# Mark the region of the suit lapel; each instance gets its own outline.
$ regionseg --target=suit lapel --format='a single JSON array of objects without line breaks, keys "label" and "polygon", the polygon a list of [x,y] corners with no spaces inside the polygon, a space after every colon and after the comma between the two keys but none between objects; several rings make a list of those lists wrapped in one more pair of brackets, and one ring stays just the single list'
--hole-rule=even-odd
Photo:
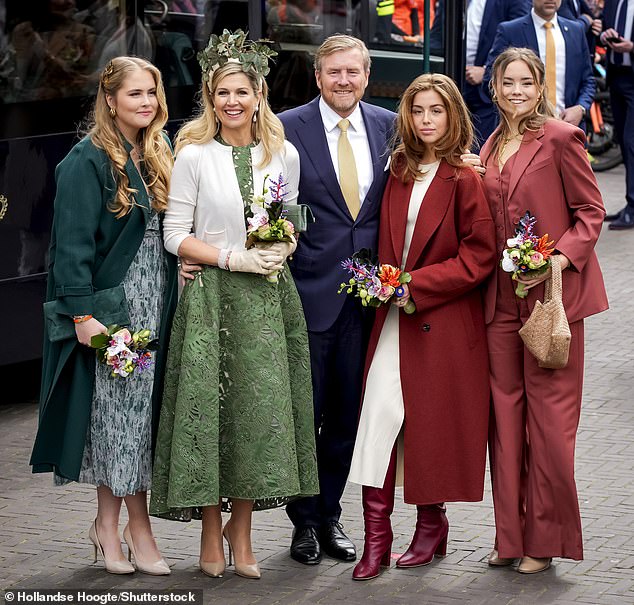
[{"label": "suit lapel", "polygon": [[[443,160],[440,165],[437,172],[426,193],[419,211],[411,241],[405,267],[405,271],[411,271],[418,261],[430,240],[442,221],[452,200],[452,192],[455,185],[455,169]],[[401,224],[402,235],[400,241],[400,248],[397,258],[402,259],[405,226],[407,217],[407,207],[409,203],[409,195],[405,200],[405,217]]]},{"label": "suit lapel", "polygon": [[535,132],[526,131],[525,138],[520,145],[512,170],[509,183],[508,199],[510,204],[515,190],[522,176],[535,155],[543,145],[539,139],[543,137],[544,131],[543,126],[539,131]]},{"label": "suit lapel", "polygon": [[319,109],[319,96],[306,107],[306,111],[300,116],[303,125],[297,128],[298,142],[303,148],[306,155],[312,163],[317,175],[321,180],[336,203],[349,215],[349,210],[346,204],[335,172],[327,142],[325,130]]},{"label": "suit lapel", "polygon": [[151,214],[151,204],[149,196],[146,190],[145,185],[131,157],[129,157],[125,166],[125,170],[129,180],[130,187],[138,192],[132,194],[137,206],[142,213],[144,221],[147,225],[147,223]]},{"label": "suit lapel", "polygon": [[[402,257],[409,203],[414,182],[403,183],[400,178],[393,178],[388,202],[389,206],[389,218],[390,238],[392,243],[394,256],[396,260],[396,265],[400,268],[402,261]],[[382,258],[378,261],[384,262]]]},{"label": "suit lapel", "polygon": [[535,30],[535,26],[530,13],[524,19],[524,24],[523,29],[525,37],[525,46],[534,50],[539,58],[539,47]]},{"label": "suit lapel", "polygon": [[574,73],[580,69],[575,66],[582,58],[572,52],[573,48],[572,34],[568,26],[562,23],[558,17],[558,23],[564,39],[565,53],[565,71],[564,94],[564,104],[566,108],[574,104],[575,99],[568,99],[569,91],[573,91],[574,87],[570,84]]},{"label": "suit lapel", "polygon": [[498,20],[494,18],[493,14],[496,2],[496,0],[488,0],[485,5],[484,11],[482,17],[480,34],[479,35],[478,46],[476,50],[476,65],[484,65],[486,62],[488,50],[495,37]]}]

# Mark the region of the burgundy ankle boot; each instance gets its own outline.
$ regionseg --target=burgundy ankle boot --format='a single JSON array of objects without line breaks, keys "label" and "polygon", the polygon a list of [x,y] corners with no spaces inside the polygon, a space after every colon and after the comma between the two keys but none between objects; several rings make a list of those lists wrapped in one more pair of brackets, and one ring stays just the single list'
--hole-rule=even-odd
[{"label": "burgundy ankle boot", "polygon": [[390,567],[391,548],[393,536],[390,519],[394,505],[395,478],[396,472],[396,448],[392,453],[383,487],[379,488],[363,486],[362,491],[365,535],[363,556],[355,567],[352,576],[354,580],[368,580],[378,576],[382,567]]},{"label": "burgundy ankle boot", "polygon": [[396,562],[396,567],[405,568],[423,566],[428,564],[433,560],[434,555],[445,556],[449,525],[445,512],[444,503],[432,505],[417,506],[417,520],[415,532],[411,543],[408,549]]}]

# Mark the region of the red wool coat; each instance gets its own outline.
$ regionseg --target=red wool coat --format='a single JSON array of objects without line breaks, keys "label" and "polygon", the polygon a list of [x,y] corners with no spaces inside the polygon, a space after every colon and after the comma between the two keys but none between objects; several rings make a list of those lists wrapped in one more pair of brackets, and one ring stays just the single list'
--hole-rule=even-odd
[{"label": "red wool coat", "polygon": [[[448,501],[480,501],[483,496],[486,448],[490,398],[487,351],[480,284],[487,278],[497,263],[494,226],[479,178],[471,168],[457,169],[442,161],[422,203],[410,247],[405,269],[412,277],[409,288],[417,309],[411,316],[400,311],[399,330],[401,377],[405,410],[404,431],[404,500],[413,504],[426,504]],[[407,213],[413,183],[404,184],[391,175],[383,197],[379,237],[379,262],[400,266],[404,242]],[[366,377],[388,310],[386,306],[378,310],[371,335],[366,366]]]}]

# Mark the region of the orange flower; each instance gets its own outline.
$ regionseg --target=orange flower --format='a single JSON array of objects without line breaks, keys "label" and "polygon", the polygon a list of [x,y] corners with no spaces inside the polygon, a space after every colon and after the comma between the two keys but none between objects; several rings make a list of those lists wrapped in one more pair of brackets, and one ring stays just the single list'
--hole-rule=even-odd
[{"label": "orange flower", "polygon": [[401,274],[401,270],[393,266],[386,264],[382,264],[380,268],[378,275],[382,285],[387,285],[396,288],[400,286],[400,282],[399,279]]},{"label": "orange flower", "polygon": [[544,259],[548,259],[552,254],[554,250],[554,241],[548,241],[548,233],[539,238],[537,243],[532,250],[539,252],[543,255]]}]

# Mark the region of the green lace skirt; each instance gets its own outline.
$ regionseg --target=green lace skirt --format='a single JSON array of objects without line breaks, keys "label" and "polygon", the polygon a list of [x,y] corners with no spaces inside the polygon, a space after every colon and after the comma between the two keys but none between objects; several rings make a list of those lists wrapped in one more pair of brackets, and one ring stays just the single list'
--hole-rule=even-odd
[{"label": "green lace skirt", "polygon": [[281,506],[294,497],[318,494],[311,379],[307,332],[300,300],[288,268],[278,284],[271,284],[261,275],[234,273],[207,266],[199,277],[185,286],[174,320],[168,357],[164,394],[156,444],[150,511],[152,515],[186,521],[200,517],[200,506],[223,504],[223,510],[230,510],[232,498],[255,499],[254,510]]}]

